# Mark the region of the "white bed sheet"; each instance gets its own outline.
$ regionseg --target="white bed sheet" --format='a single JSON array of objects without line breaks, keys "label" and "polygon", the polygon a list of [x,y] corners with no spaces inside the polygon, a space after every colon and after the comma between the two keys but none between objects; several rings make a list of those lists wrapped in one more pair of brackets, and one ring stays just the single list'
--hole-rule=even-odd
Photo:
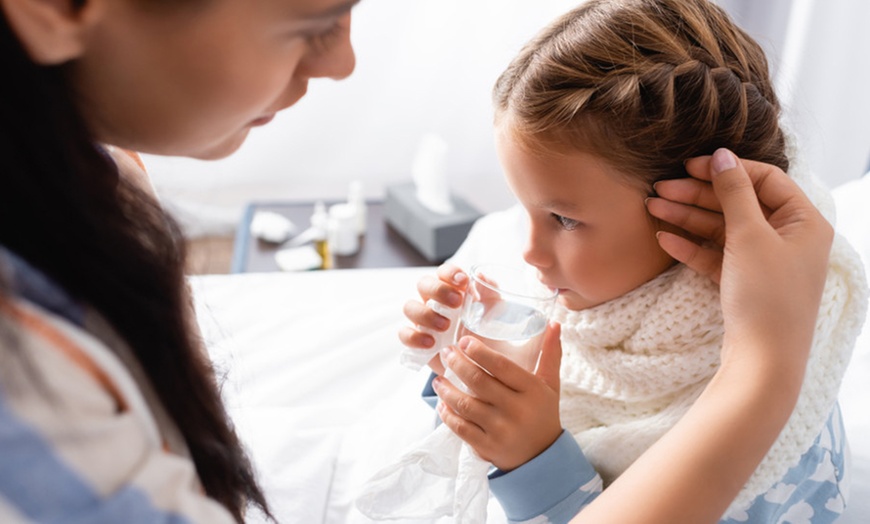
[{"label": "white bed sheet", "polygon": [[[195,277],[192,281],[199,319],[211,355],[225,378],[223,394],[241,436],[251,453],[276,517],[283,523],[343,523],[369,522],[352,507],[352,499],[363,480],[433,428],[435,415],[418,397],[427,374],[411,372],[397,364],[400,345],[396,333],[404,322],[400,306],[413,295],[417,280],[432,268],[373,270],[344,270],[290,274],[259,274]],[[841,522],[848,524],[870,523],[870,411],[866,404],[870,396],[870,336],[864,331],[844,381],[841,401],[853,455],[851,502]],[[835,194],[841,214],[840,228],[862,241],[852,241],[866,254],[870,248],[870,180]],[[499,506],[490,503],[490,523],[505,522]],[[249,522],[261,522],[259,515],[251,514]]]},{"label": "white bed sheet", "polygon": [[[369,522],[351,504],[362,481],[434,428],[435,414],[419,397],[428,373],[410,371],[397,363],[401,347],[396,334],[403,323],[402,304],[413,295],[417,280],[433,268],[345,270],[291,274],[278,273],[196,277],[192,281],[198,314],[209,351],[225,381],[222,393],[242,438],[250,450],[277,519],[283,523],[326,523]],[[499,507],[493,502],[491,523],[505,521]],[[248,522],[262,522],[261,516],[252,513]]]}]

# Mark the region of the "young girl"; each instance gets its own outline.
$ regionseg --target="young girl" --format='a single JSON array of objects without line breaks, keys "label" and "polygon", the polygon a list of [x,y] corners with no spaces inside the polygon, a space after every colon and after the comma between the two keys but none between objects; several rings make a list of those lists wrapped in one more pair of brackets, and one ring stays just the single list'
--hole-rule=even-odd
[{"label": "young girl", "polygon": [[[491,488],[512,522],[544,517],[550,522],[564,522],[593,500],[686,414],[718,372],[724,330],[718,288],[706,275],[676,262],[656,241],[662,226],[652,215],[666,216],[655,196],[698,190],[686,176],[685,160],[726,146],[740,157],[773,164],[816,193],[816,204],[830,212],[829,202],[789,158],[778,106],[762,51],[721,9],[704,0],[592,0],[557,20],[531,41],[500,77],[494,89],[497,149],[508,183],[523,207],[480,220],[452,262],[461,267],[492,260],[532,264],[544,284],[559,290],[562,355],[559,381],[539,371],[536,377],[501,362],[502,375],[480,362],[493,376],[475,372],[465,352],[474,343],[464,338],[458,348],[448,348],[429,365],[439,374],[449,364],[474,394],[467,396],[439,377],[432,381],[442,420],[497,469],[489,475]],[[866,310],[866,284],[856,254],[839,238],[831,254],[827,281],[810,360],[795,411],[771,449],[722,518],[722,522],[833,522],[844,508],[847,476],[842,425],[836,403],[837,389]],[[418,285],[421,297],[457,306],[468,277],[449,264]],[[404,309],[412,323],[427,330],[446,331],[446,319],[416,301]],[[436,343],[425,330],[408,328],[399,335],[408,347],[425,349]],[[713,214],[698,214],[686,228],[715,230]],[[701,191],[701,207],[716,209]],[[778,271],[778,260],[768,260],[770,273]],[[521,256],[519,242],[524,235],[528,241]]]}]

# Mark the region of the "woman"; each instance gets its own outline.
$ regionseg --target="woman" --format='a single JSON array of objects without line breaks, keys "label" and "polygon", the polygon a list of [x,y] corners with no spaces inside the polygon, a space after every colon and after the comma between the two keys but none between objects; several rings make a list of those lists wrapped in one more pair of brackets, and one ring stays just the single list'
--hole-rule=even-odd
[{"label": "woman", "polygon": [[[0,196],[0,426],[0,512],[4,521],[73,519],[114,522],[134,518],[204,522],[240,522],[249,503],[268,513],[267,505],[228,419],[192,326],[182,271],[183,250],[178,230],[142,184],[141,174],[120,149],[215,159],[237,150],[252,126],[262,125],[304,96],[310,77],[344,78],[355,65],[349,37],[351,0],[184,0],[0,0],[3,69],[0,150],[5,161]],[[824,264],[832,233],[795,187],[763,166],[753,166],[763,203],[786,221],[766,223],[742,168],[727,170],[712,184],[728,218],[728,241],[724,254],[663,234],[662,243],[674,257],[713,273],[721,265],[728,338],[723,379],[713,383],[694,411],[583,514],[582,519],[654,522],[697,484],[699,466],[723,467],[707,493],[691,493],[699,519],[707,518],[730,499],[761,458],[792,407],[794,387],[780,388],[771,399],[758,390],[720,387],[758,356],[773,367],[789,354],[789,365],[771,378],[765,365],[751,377],[793,386],[799,379],[811,336],[806,330],[784,332],[778,324],[810,326],[818,308]],[[667,218],[697,234],[710,236],[722,223],[710,187],[702,185],[686,197],[672,193]],[[734,305],[739,302],[766,305],[779,321],[762,323]],[[773,278],[762,271],[764,256],[787,261]],[[639,515],[615,518],[626,509],[619,494],[638,500]],[[778,413],[759,427],[754,419],[761,407]],[[684,207],[693,194],[705,195],[701,208]],[[656,467],[668,459],[671,474],[664,480]],[[780,298],[799,290],[800,305]],[[701,160],[694,172],[704,178],[708,160]],[[679,464],[669,459],[672,449],[680,448]],[[712,422],[708,418],[710,405],[719,413]]]}]

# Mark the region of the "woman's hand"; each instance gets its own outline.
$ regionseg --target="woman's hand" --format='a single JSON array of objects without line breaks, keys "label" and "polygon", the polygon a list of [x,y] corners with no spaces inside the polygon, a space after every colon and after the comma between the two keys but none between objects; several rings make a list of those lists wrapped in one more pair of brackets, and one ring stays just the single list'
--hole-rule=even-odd
[{"label": "woman's hand", "polygon": [[[459,268],[451,264],[444,264],[436,270],[436,275],[423,277],[417,284],[417,289],[422,301],[410,300],[404,306],[403,313],[416,327],[405,326],[399,332],[399,338],[406,347],[417,349],[428,349],[433,347],[435,340],[433,336],[419,328],[423,328],[439,332],[446,332],[450,327],[450,321],[424,304],[431,299],[450,308],[456,308],[461,305],[465,289],[468,283],[468,276]],[[430,368],[439,375],[443,374],[444,368],[441,362],[440,356],[436,355],[429,363]]]},{"label": "woman's hand", "polygon": [[443,377],[436,377],[433,385],[441,400],[438,405],[438,412],[443,422],[476,451],[479,456],[504,471],[509,471],[527,462],[544,451],[557,440],[562,430],[559,415],[560,368],[561,356],[560,327],[553,322],[547,328],[537,372],[530,373],[503,355],[489,348],[473,337],[463,337],[457,346],[442,350],[442,360],[467,387],[470,392],[464,393]]},{"label": "woman's hand", "polygon": [[648,200],[649,213],[679,227],[701,241],[697,242],[669,233],[659,233],[660,245],[673,257],[720,282],[725,331],[720,369],[687,413],[572,522],[611,522],[634,523],[671,522],[717,522],[771,447],[790,416],[798,396],[811,344],[826,274],[827,261],[833,239],[832,228],[793,181],[774,166],[739,160],[729,151],[720,148],[713,156],[692,159],[685,165],[692,178],[657,183],[656,190],[660,197]]},{"label": "woman's hand", "polygon": [[[720,283],[726,342],[725,347],[728,351],[758,344],[774,350],[771,364],[792,364],[804,367],[809,350],[824,284],[828,257],[833,239],[833,229],[793,181],[779,169],[771,165],[745,160],[738,161],[730,151],[721,149],[711,157],[694,158],[687,162],[686,169],[693,178],[664,181],[655,185],[660,198],[650,199],[648,206],[651,214],[707,241],[701,245],[669,232],[659,233],[660,245],[673,257]],[[733,355],[723,354],[723,361]]]}]

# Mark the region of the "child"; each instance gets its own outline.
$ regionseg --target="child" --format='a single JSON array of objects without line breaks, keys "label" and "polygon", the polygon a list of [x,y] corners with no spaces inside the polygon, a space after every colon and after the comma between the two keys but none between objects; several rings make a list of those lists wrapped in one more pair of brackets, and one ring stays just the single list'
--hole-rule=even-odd
[{"label": "child", "polygon": [[[705,0],[593,0],[561,17],[533,39],[498,79],[494,91],[497,150],[509,185],[523,206],[481,219],[451,262],[463,268],[485,261],[520,263],[519,237],[528,237],[522,258],[538,270],[541,281],[561,293],[555,317],[562,324],[562,358],[559,409],[527,400],[506,385],[503,405],[495,406],[464,395],[439,378],[432,383],[440,397],[451,396],[450,406],[462,406],[461,413],[440,403],[439,413],[479,454],[499,468],[489,474],[491,488],[512,522],[544,517],[547,522],[565,522],[598,495],[684,415],[717,372],[724,331],[717,286],[706,277],[671,259],[659,246],[655,235],[663,226],[646,211],[656,211],[655,193],[698,189],[685,175],[684,160],[727,146],[740,157],[777,165],[815,194],[815,204],[830,212],[830,203],[790,159],[780,121],[780,110],[760,47],[719,8]],[[834,244],[812,352],[797,407],[779,438],[721,520],[725,522],[834,522],[845,505],[845,441],[836,401],[837,391],[866,307],[866,284],[856,255],[840,238]],[[410,348],[430,349],[436,341],[425,330],[446,331],[445,318],[417,302],[407,304],[406,315],[418,327],[399,334]],[[421,297],[455,305],[468,277],[447,265],[419,285]],[[440,374],[444,365],[437,357],[429,364]],[[460,351],[452,350],[447,361],[458,364]],[[564,431],[546,414],[557,413]],[[526,374],[526,385],[540,378]]]}]

